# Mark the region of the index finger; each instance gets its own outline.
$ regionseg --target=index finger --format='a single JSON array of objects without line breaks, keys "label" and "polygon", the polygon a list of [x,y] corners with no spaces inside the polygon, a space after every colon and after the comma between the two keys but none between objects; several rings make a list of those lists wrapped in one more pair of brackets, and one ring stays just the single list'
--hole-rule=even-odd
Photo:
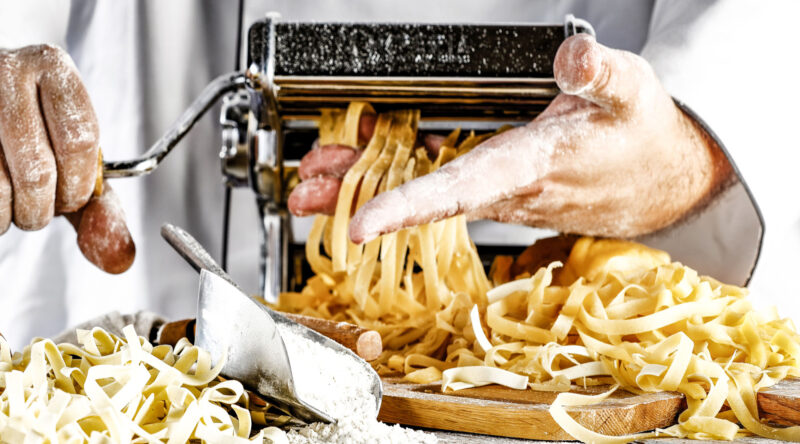
[{"label": "index finger", "polygon": [[350,239],[356,243],[366,242],[380,235],[409,227],[437,221],[449,217],[473,211],[497,201],[510,197],[524,189],[528,188],[543,175],[547,168],[549,160],[547,137],[540,137],[535,127],[529,125],[509,130],[489,139],[468,153],[446,164],[438,170],[379,195],[362,206],[352,218],[349,228]]}]

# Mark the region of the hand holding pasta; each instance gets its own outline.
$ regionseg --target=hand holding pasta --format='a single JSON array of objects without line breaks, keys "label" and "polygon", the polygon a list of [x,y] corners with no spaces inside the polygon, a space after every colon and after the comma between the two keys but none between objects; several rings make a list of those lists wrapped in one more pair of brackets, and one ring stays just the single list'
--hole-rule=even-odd
[{"label": "hand holding pasta", "polygon": [[603,47],[588,35],[576,35],[566,40],[559,49],[554,62],[555,79],[562,91],[541,115],[528,124],[499,134],[434,172],[376,197],[359,209],[349,227],[350,238],[357,243],[367,242],[381,234],[462,214],[472,219],[484,218],[550,228],[563,232],[614,237],[630,237],[654,231],[675,222],[704,201],[730,177],[731,168],[723,153],[705,133],[675,105],[645,60],[631,53]]},{"label": "hand holding pasta", "polygon": [[[302,181],[294,188],[288,200],[288,208],[295,216],[307,216],[317,214],[333,215],[335,211],[339,190],[345,175],[360,157],[364,147],[374,133],[376,122],[376,115],[370,112],[361,115],[358,124],[358,141],[353,141],[354,145],[346,145],[325,140],[321,143],[317,140],[311,150],[302,159],[297,173]],[[432,159],[437,157],[445,137],[434,134],[428,134],[420,139]]]},{"label": "hand holding pasta", "polygon": [[100,196],[92,196],[98,173],[98,123],[87,92],[71,59],[62,49],[48,45],[37,45],[14,50],[0,50],[0,234],[6,233],[12,221],[22,230],[37,230],[46,226],[55,215],[67,215],[77,231],[79,248],[89,260],[106,272],[119,273],[127,270],[133,261],[135,249],[117,199],[108,186]]}]

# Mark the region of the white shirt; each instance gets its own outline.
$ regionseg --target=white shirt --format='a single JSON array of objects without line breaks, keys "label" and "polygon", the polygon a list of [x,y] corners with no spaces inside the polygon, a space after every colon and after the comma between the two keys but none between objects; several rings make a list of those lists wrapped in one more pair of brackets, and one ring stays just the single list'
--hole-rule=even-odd
[{"label": "white shirt", "polygon": [[[643,54],[652,64],[668,91],[691,106],[717,132],[732,154],[762,209],[767,225],[761,259],[750,287],[759,300],[779,305],[781,313],[800,320],[800,282],[792,273],[800,263],[800,202],[792,194],[799,149],[795,131],[800,94],[796,42],[791,23],[781,23],[782,17],[800,17],[800,3],[661,1],[503,1],[491,2],[454,0],[354,1],[246,1],[244,28],[268,11],[279,11],[285,20],[447,22],[517,22],[562,23],[567,12],[591,21],[602,44]],[[218,258],[221,244],[223,190],[217,155],[220,141],[216,110],[212,110],[152,175],[143,178],[115,180],[111,183],[123,202],[132,235],[137,242],[137,258],[131,269],[121,276],[106,275],[82,258],[72,229],[62,217],[40,232],[24,233],[13,227],[0,238],[0,329],[17,349],[35,336],[49,336],[89,318],[114,310],[124,313],[147,309],[175,319],[194,315],[197,275],[159,238],[159,226],[166,221],[185,227]],[[236,41],[237,2],[200,1],[38,1],[0,3],[0,48],[47,42],[63,45],[73,57],[93,100],[101,128],[101,144],[106,160],[135,158],[160,136],[212,78],[233,69]],[[248,289],[257,289],[259,239],[255,203],[249,189],[234,191],[229,262],[232,275]],[[527,237],[537,237],[538,231],[524,228]]]}]

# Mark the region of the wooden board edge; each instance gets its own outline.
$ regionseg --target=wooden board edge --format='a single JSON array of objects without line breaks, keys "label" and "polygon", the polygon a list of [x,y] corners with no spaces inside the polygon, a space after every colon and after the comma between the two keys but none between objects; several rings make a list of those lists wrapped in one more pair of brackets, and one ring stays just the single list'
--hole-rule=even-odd
[{"label": "wooden board edge", "polygon": [[800,378],[788,378],[773,386],[762,389],[757,395],[757,402],[761,419],[776,425],[785,426],[800,425]]},{"label": "wooden board edge", "polygon": [[[493,400],[443,395],[436,393],[415,392],[405,397],[399,384],[385,384],[385,393],[378,419],[385,422],[436,429],[517,438],[544,440],[573,440],[552,419],[546,405],[507,403]],[[640,404],[616,407],[617,420],[605,414],[600,406],[589,406],[568,410],[577,421],[590,429],[604,434],[623,435],[667,427],[676,423],[677,415],[686,408],[682,394],[661,392],[647,395],[657,395]],[[756,395],[761,419],[778,426],[800,425],[800,378],[789,378],[771,387],[763,389]],[[435,409],[435,416],[425,415],[434,400],[439,408]],[[636,423],[638,417],[649,418],[644,422]]]},{"label": "wooden board edge", "polygon": [[[549,405],[512,403],[420,392],[406,393],[390,386],[386,388],[378,419],[385,422],[428,428],[507,437],[543,440],[570,440],[575,439],[560,428],[548,412]],[[641,403],[613,406],[604,410],[595,406],[579,407],[568,410],[578,422],[599,433],[614,435],[623,435],[667,427],[673,424],[684,403],[683,397],[676,393],[662,394],[642,395],[644,399]]]}]

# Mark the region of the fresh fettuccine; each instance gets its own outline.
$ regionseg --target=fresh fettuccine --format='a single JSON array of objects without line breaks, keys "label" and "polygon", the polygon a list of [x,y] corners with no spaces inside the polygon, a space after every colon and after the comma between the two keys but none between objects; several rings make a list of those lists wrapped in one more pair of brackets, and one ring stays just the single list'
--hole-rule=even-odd
[{"label": "fresh fettuccine", "polygon": [[[481,323],[489,332],[482,345],[462,352],[485,365],[528,377],[530,387],[568,391],[572,383],[583,385],[613,384],[631,392],[678,391],[686,396],[688,408],[679,415],[679,424],[662,431],[619,437],[602,436],[584,428],[566,413],[565,407],[589,405],[600,402],[612,392],[591,396],[568,393],[559,394],[549,411],[563,429],[579,440],[603,443],[626,442],[648,436],[671,436],[704,439],[730,439],[747,432],[771,438],[800,441],[800,427],[773,428],[759,422],[755,398],[758,389],[771,386],[787,376],[800,376],[800,340],[790,320],[779,318],[775,310],[763,313],[754,310],[743,288],[726,285],[673,261],[663,252],[629,242],[583,238],[576,243],[557,282],[553,279],[553,269],[562,265],[556,262],[529,277],[492,288]],[[505,384],[506,378],[472,380],[472,375],[458,367],[445,370],[442,377],[451,387],[464,388],[491,382]],[[732,410],[720,412],[725,404]]]},{"label": "fresh fettuccine", "polygon": [[[14,443],[73,442],[158,443],[181,443],[193,440],[227,443],[250,442],[253,417],[250,412],[248,395],[239,381],[218,381],[217,377],[224,361],[212,368],[209,354],[191,344],[184,338],[173,348],[167,345],[153,346],[128,326],[124,330],[125,338],[119,338],[99,328],[78,331],[79,347],[69,344],[56,344],[47,339],[36,340],[21,353],[11,354],[8,344],[0,336],[0,436],[3,442]],[[251,437],[256,442],[263,442],[264,438],[278,430],[269,427]]]},{"label": "fresh fettuccine", "polygon": [[[574,385],[612,385],[636,393],[670,390],[685,394],[688,407],[680,416],[678,424],[658,434],[701,439],[729,439],[746,432],[787,440],[800,440],[800,428],[772,428],[759,422],[754,393],[789,376],[799,376],[800,340],[791,321],[772,312],[756,313],[746,298],[746,289],[721,283],[671,260],[668,254],[627,241],[579,239],[556,280],[554,270],[563,265],[557,262],[508,283],[510,260],[496,260],[491,285],[466,230],[466,220],[460,216],[382,236],[362,246],[351,244],[345,233],[352,213],[374,195],[432,171],[475,146],[484,137],[469,136],[459,144],[457,131],[444,142],[437,158],[431,161],[422,147],[414,147],[418,114],[407,110],[379,115],[374,134],[360,159],[343,180],[335,217],[317,216],[307,243],[307,257],[315,273],[301,293],[282,294],[279,309],[353,323],[381,332],[385,352],[373,363],[381,375],[400,371],[412,382],[429,383],[441,380],[447,390],[497,383],[516,388],[561,391],[550,410],[555,420],[576,439],[597,442],[628,442],[648,435],[605,437],[582,427],[567,412],[567,407],[600,403],[612,392],[590,397],[566,392]],[[354,103],[347,112],[325,112],[320,123],[320,141],[355,144],[359,114],[370,107]]]},{"label": "fresh fettuccine", "polygon": [[[455,145],[460,134],[457,130],[443,143],[436,158],[431,161],[424,147],[416,146],[419,111],[395,111],[378,115],[374,133],[359,159],[342,180],[335,216],[317,216],[306,243],[306,256],[315,274],[301,293],[284,293],[278,306],[282,310],[337,320],[350,321],[377,331],[382,335],[385,352],[373,363],[381,374],[393,372],[406,365],[428,367],[427,361],[416,361],[417,357],[437,356],[437,352],[466,333],[470,339],[461,338],[464,345],[473,339],[466,313],[475,303],[485,307],[485,295],[490,285],[475,248],[467,234],[466,219],[461,216],[386,235],[360,246],[350,242],[346,234],[351,214],[372,197],[439,168],[442,164],[468,151],[486,136],[469,135],[462,143]],[[354,102],[346,112],[327,110],[322,113],[320,124],[320,143],[339,143],[353,146],[357,140],[359,118],[362,112],[372,112],[371,106]],[[423,379],[438,378],[437,372],[430,371],[416,376]]]}]

